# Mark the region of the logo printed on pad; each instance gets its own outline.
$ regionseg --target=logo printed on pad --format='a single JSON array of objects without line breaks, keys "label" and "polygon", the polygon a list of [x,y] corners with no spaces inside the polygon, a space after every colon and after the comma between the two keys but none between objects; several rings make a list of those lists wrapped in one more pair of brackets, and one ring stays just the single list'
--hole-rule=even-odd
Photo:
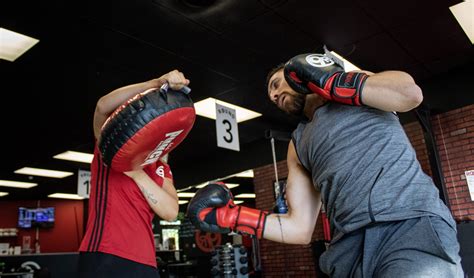
[{"label": "logo printed on pad", "polygon": [[156,174],[162,178],[166,177],[164,175],[164,166],[159,166],[158,168],[157,166],[156,173]]},{"label": "logo printed on pad", "polygon": [[325,55],[319,54],[311,54],[305,57],[306,62],[315,67],[325,67],[330,66],[334,64],[334,61],[329,57]]},{"label": "logo printed on pad", "polygon": [[154,150],[149,154],[145,160],[145,162],[140,166],[142,166],[156,162],[160,157],[161,155],[167,148],[172,146],[172,141],[183,132],[183,130],[179,130],[177,131],[165,134],[166,139],[160,142]]},{"label": "logo printed on pad", "polygon": [[[165,172],[165,168],[164,166],[160,166],[156,169],[155,173],[159,176],[164,179],[165,178],[166,178]],[[168,176],[172,177],[172,172],[168,167]]]}]

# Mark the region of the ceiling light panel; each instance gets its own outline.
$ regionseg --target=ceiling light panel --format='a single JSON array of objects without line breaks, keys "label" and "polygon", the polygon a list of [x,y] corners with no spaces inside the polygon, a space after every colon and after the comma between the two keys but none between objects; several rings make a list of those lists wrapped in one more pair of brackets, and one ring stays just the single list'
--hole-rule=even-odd
[{"label": "ceiling light panel", "polygon": [[202,183],[194,187],[197,188],[199,189],[204,187],[208,185],[210,183],[208,182],[204,183]]},{"label": "ceiling light panel", "polygon": [[226,183],[224,184],[228,187],[227,188],[231,189],[239,186],[241,184],[233,183]]},{"label": "ceiling light panel", "polygon": [[193,192],[193,193],[191,192],[179,192],[177,193],[178,197],[192,197],[196,194]]},{"label": "ceiling light panel", "polygon": [[75,173],[53,170],[44,169],[38,168],[24,167],[15,171],[14,172],[14,173],[19,174],[37,176],[47,177],[56,178],[62,178],[70,176],[74,174]]},{"label": "ceiling light panel", "polygon": [[57,193],[52,194],[48,195],[49,198],[53,198],[68,199],[78,200],[82,200],[85,198],[75,194]]},{"label": "ceiling light panel", "polygon": [[343,64],[339,66],[343,66],[345,72],[358,71],[362,70],[361,69],[353,64],[348,60],[343,57],[337,53],[333,51],[330,51],[331,54],[337,58],[335,60],[341,64]]},{"label": "ceiling light panel", "polygon": [[470,40],[473,45],[474,43],[474,0],[468,0],[454,5],[449,8],[460,25],[463,30],[466,34]]},{"label": "ceiling light panel", "polygon": [[57,159],[73,161],[85,163],[91,163],[93,158],[93,154],[80,152],[71,151],[67,151],[60,154],[53,156],[53,158]]},{"label": "ceiling light panel", "polygon": [[0,186],[8,187],[21,188],[29,188],[34,187],[38,185],[37,183],[23,182],[14,181],[6,180],[0,180]]},{"label": "ceiling light panel", "polygon": [[243,194],[236,195],[235,198],[254,198],[257,196],[253,193],[241,193]]},{"label": "ceiling light panel", "polygon": [[239,177],[252,178],[254,177],[254,171],[252,170],[247,170],[242,172],[241,172],[234,175],[235,177]]},{"label": "ceiling light panel", "polygon": [[236,110],[236,117],[238,123],[262,116],[262,114],[242,107],[222,101],[212,98],[208,98],[195,103],[194,105],[196,112],[196,114],[205,117],[216,120],[216,109],[215,107],[216,103]]},{"label": "ceiling light panel", "polygon": [[39,40],[16,32],[4,28],[0,28],[0,58],[12,62],[22,55],[37,43],[39,42]]}]

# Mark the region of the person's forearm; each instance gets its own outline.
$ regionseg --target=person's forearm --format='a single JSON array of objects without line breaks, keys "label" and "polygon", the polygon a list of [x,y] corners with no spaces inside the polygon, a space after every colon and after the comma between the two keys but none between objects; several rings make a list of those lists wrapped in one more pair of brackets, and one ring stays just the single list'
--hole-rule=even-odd
[{"label": "person's forearm", "polygon": [[102,115],[107,116],[112,113],[115,109],[129,99],[138,94],[152,88],[157,88],[164,84],[166,80],[161,78],[157,78],[144,82],[134,84],[119,88],[106,95],[99,99],[96,108],[96,112]]},{"label": "person's forearm", "polygon": [[[154,212],[164,220],[172,220],[176,218],[179,210],[179,206],[177,198],[166,191],[163,187],[157,186],[153,180],[144,172],[140,171],[141,172],[134,173],[131,177],[135,182],[143,194],[143,195]],[[170,182],[167,178],[165,182]]]},{"label": "person's forearm", "polygon": [[375,108],[386,111],[406,112],[418,106],[422,102],[423,98],[421,89],[416,84],[411,76],[405,72],[397,71],[386,71],[371,75],[367,80],[362,91],[362,100],[363,104]]},{"label": "person's forearm", "polygon": [[160,78],[119,88],[106,95],[99,99],[95,109],[93,125],[95,138],[99,140],[101,129],[103,124],[112,112],[118,107],[137,94],[152,88],[156,88],[161,86],[166,80],[161,77]]}]

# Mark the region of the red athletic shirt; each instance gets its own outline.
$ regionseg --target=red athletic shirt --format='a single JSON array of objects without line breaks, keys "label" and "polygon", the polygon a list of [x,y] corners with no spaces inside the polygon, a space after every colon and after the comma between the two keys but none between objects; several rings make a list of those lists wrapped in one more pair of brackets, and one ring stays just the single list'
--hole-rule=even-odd
[{"label": "red athletic shirt", "polygon": [[[154,214],[139,188],[133,180],[124,174],[107,167],[103,163],[96,145],[94,152],[94,158],[91,165],[91,187],[89,203],[89,212],[86,232],[82,241],[79,251],[84,252],[101,252],[111,254],[140,263],[157,267],[154,239],[152,228],[152,221]],[[159,161],[144,168],[144,170],[160,187],[163,183],[163,177],[172,178],[168,165]]]}]

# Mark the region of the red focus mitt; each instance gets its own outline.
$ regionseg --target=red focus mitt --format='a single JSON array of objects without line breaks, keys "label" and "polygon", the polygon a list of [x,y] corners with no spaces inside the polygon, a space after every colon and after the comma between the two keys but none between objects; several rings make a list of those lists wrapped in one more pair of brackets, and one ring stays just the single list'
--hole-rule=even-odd
[{"label": "red focus mitt", "polygon": [[190,131],[195,121],[195,111],[193,103],[189,95],[181,91],[175,91],[170,89],[166,92],[158,89],[150,89],[133,97],[113,112],[103,125],[98,146],[105,164],[117,171],[122,172],[141,169],[145,166],[155,162],[168,153],[181,143]]}]

